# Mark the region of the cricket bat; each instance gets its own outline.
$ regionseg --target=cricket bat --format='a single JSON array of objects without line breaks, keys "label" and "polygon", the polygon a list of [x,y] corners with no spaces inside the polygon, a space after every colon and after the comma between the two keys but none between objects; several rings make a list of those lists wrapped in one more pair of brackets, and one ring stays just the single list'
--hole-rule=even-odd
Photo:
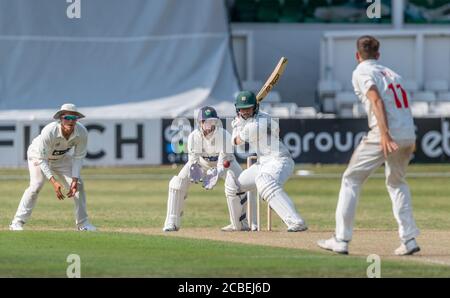
[{"label": "cricket bat", "polygon": [[287,64],[287,58],[283,57],[281,57],[277,65],[269,77],[266,81],[261,89],[258,93],[256,97],[258,103],[260,103],[265,97],[271,91],[273,87],[278,81],[280,77],[283,73]]}]

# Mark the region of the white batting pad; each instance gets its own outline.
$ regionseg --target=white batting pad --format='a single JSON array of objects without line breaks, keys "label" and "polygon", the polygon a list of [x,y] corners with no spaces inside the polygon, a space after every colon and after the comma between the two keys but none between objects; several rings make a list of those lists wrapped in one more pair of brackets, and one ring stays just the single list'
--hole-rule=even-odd
[{"label": "white batting pad", "polygon": [[263,173],[257,177],[256,182],[257,187],[259,192],[263,199],[265,199],[273,210],[277,213],[286,225],[291,226],[291,225],[304,224],[304,221],[295,209],[295,207],[292,201],[286,193],[276,181],[269,175]]},{"label": "white batting pad", "polygon": [[247,205],[242,201],[241,195],[238,194],[240,190],[238,185],[236,182],[234,174],[230,171],[228,171],[227,176],[225,182],[225,190],[230,217],[230,221],[236,230],[240,230],[247,227],[246,212],[245,206]]},{"label": "white batting pad", "polygon": [[188,180],[179,178],[178,176],[174,176],[169,183],[169,188],[167,208],[167,214],[165,223],[165,227],[171,224],[175,224],[176,228],[180,228],[181,222],[181,217],[183,212],[184,202],[187,196],[188,184]]}]

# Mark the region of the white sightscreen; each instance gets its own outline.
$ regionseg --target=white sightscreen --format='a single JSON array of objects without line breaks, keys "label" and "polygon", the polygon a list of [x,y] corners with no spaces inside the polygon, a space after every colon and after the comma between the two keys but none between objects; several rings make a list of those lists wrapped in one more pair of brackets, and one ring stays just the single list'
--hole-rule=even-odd
[{"label": "white sightscreen", "polygon": [[233,114],[233,97],[238,88],[238,81],[234,71],[229,42],[228,22],[223,1],[213,0],[79,0],[82,17],[70,19],[67,15],[67,8],[73,4],[63,0],[0,0],[0,119],[48,119],[65,102],[75,103],[88,118],[149,118],[172,117],[183,115],[193,116],[192,111],[203,105],[216,105],[223,114]]}]

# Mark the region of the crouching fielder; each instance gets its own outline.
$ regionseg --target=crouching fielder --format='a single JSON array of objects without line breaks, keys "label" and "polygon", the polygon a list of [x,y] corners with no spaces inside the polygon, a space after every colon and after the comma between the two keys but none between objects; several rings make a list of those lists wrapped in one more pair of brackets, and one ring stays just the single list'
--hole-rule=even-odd
[{"label": "crouching fielder", "polygon": [[289,152],[279,138],[279,126],[268,114],[259,112],[258,111],[259,106],[254,93],[247,91],[243,91],[238,94],[235,104],[237,115],[232,124],[233,130],[232,140],[236,146],[244,144],[245,142],[249,143],[251,152],[256,152],[258,156],[258,162],[242,172],[237,179],[232,178],[232,173],[228,173],[225,183],[225,187],[227,199],[231,213],[233,226],[228,230],[239,230],[242,224],[239,220],[239,215],[241,195],[248,191],[257,190],[261,198],[267,202],[270,206],[280,217],[287,226],[289,232],[303,231],[307,229],[305,222],[297,211],[292,201],[283,189],[283,185],[288,179],[292,173],[295,165]]},{"label": "crouching fielder", "polygon": [[[93,231],[97,229],[89,223],[86,208],[86,196],[83,183],[80,177],[80,173],[82,166],[82,162],[86,155],[88,134],[86,128],[81,124],[76,121],[85,116],[78,112],[76,106],[72,104],[64,104],[61,108],[54,116],[55,121],[45,126],[39,136],[34,139],[28,149],[27,153],[30,176],[30,186],[25,190],[14,218],[10,226],[10,230],[23,230],[23,225],[27,222],[38,199],[38,195],[44,184],[46,179],[51,182],[57,197],[60,201],[64,199],[63,186],[68,190],[67,196],[73,198],[75,206],[75,219],[78,230],[83,231]],[[73,155],[68,152],[74,147]],[[56,176],[59,180],[55,180]]]},{"label": "crouching fielder", "polygon": [[[181,224],[181,218],[190,183],[197,183],[201,182],[203,187],[207,190],[211,189],[217,184],[218,179],[224,176],[225,172],[234,172],[236,176],[241,172],[241,168],[235,159],[232,149],[231,142],[231,137],[229,133],[219,126],[221,123],[214,108],[206,106],[201,109],[198,115],[198,128],[191,133],[188,138],[188,161],[178,174],[171,179],[169,183],[169,188],[167,208],[167,214],[163,230],[167,232],[180,230]],[[224,168],[224,161],[229,161],[229,169]]]}]

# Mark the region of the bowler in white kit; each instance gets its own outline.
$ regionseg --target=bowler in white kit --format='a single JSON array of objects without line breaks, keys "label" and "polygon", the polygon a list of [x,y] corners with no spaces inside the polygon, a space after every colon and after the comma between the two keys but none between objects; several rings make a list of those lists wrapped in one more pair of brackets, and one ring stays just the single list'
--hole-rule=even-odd
[{"label": "bowler in white kit", "polygon": [[[75,105],[68,103],[63,105],[60,110],[55,113],[54,117],[55,121],[45,126],[42,130],[41,134],[34,139],[28,149],[27,154],[28,165],[30,176],[30,182],[29,186],[25,191],[20,202],[16,213],[10,225],[10,229],[15,231],[22,230],[25,223],[29,220],[38,198],[39,193],[47,179],[51,182],[57,198],[62,201],[65,197],[63,188],[67,190],[66,196],[73,199],[75,207],[75,223],[78,230],[83,231],[93,231],[97,229],[89,222],[86,207],[86,197],[83,182],[80,176],[83,160],[87,153],[88,132],[84,126],[77,121],[85,116],[77,110]],[[73,153],[70,152],[73,147]]]},{"label": "bowler in white kit", "polygon": [[348,254],[348,244],[352,239],[352,233],[356,207],[362,185],[371,174],[382,165],[385,164],[386,187],[392,202],[393,213],[398,224],[398,228],[401,244],[395,251],[395,255],[409,255],[419,251],[420,249],[415,238],[419,235],[413,215],[410,189],[405,179],[406,171],[415,147],[415,128],[409,104],[408,94],[404,88],[401,77],[392,70],[378,63],[380,42],[372,36],[363,36],[358,39],[356,57],[359,63],[353,73],[352,83],[356,94],[365,106],[370,130],[355,150],[347,168],[343,175],[336,212],[336,227],[334,237],[327,240],[319,240],[318,245],[322,248],[343,254]]}]

